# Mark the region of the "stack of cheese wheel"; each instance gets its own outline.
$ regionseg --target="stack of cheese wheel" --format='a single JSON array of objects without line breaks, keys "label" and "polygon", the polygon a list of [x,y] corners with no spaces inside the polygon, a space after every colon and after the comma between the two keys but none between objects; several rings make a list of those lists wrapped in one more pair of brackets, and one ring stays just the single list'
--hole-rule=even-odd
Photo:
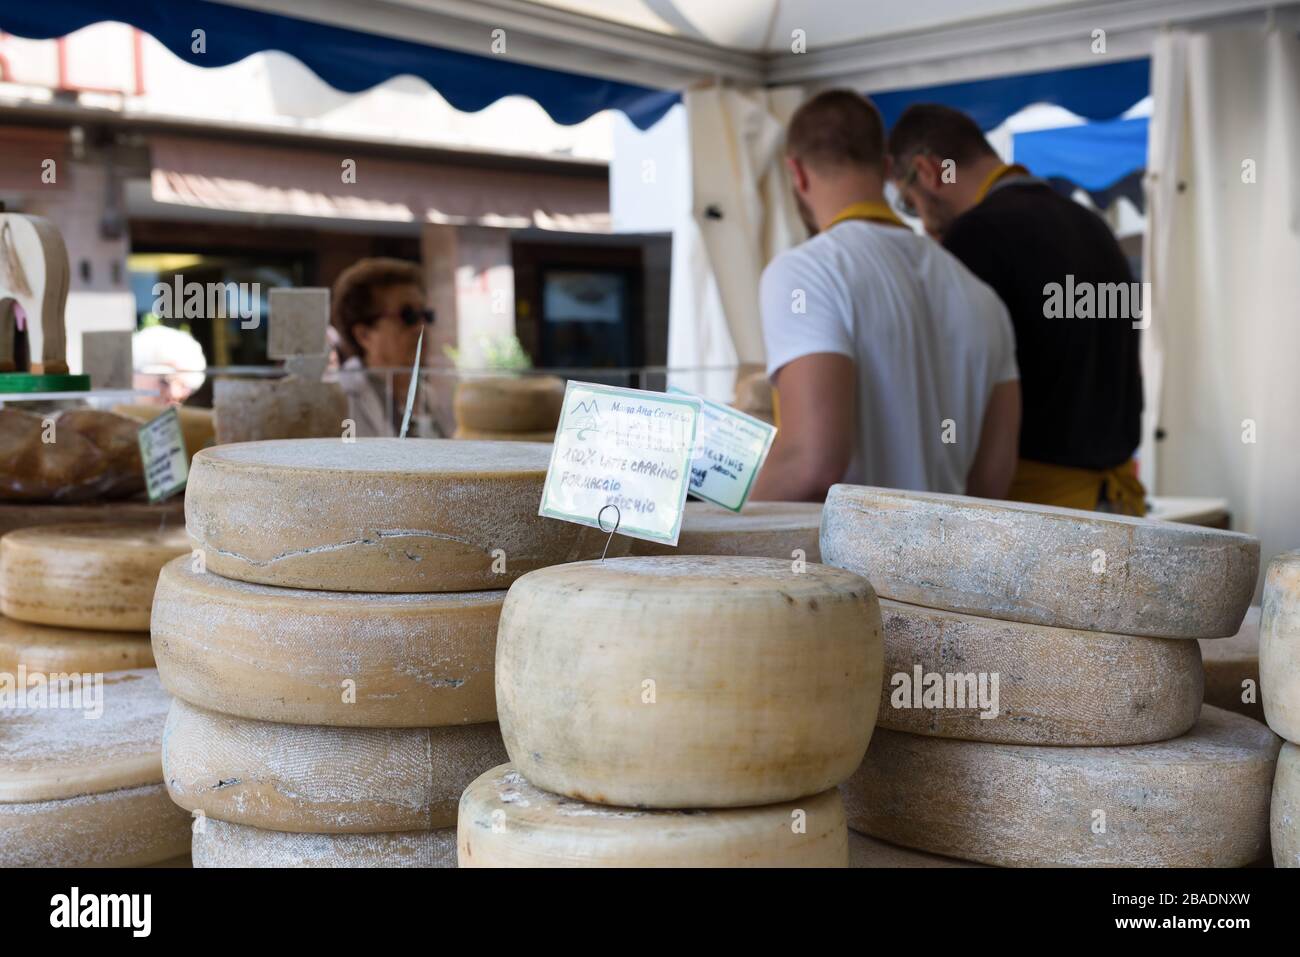
[{"label": "stack of cheese wheel", "polygon": [[1264,715],[1270,728],[1285,739],[1280,752],[1272,791],[1271,830],[1273,861],[1276,867],[1300,868],[1300,550],[1278,556],[1270,565],[1265,580],[1259,635],[1259,667]]},{"label": "stack of cheese wheel", "polygon": [[203,818],[194,835],[195,866],[455,866],[456,801],[470,780],[506,759],[496,722],[493,669],[497,624],[506,588],[522,573],[548,565],[598,555],[605,536],[580,526],[542,520],[536,514],[550,453],[540,446],[407,439],[311,439],[248,443],[205,449],[196,455],[187,490],[186,519],[195,554],[170,563],[161,574],[152,617],[153,647],[164,684],[177,697],[164,734],[163,765],[172,800]]},{"label": "stack of cheese wheel", "polygon": [[838,786],[861,761],[875,724],[881,664],[879,608],[870,584],[860,576],[813,563],[799,573],[783,560],[712,557],[634,557],[566,565],[530,573],[512,585],[502,613],[496,655],[496,705],[510,762],[474,780],[460,800],[459,859],[460,867],[739,866],[845,867],[849,860],[848,834]]},{"label": "stack of cheese wheel", "polygon": [[[22,701],[5,701],[0,708],[0,867],[125,867],[161,864],[189,855],[190,817],[167,800],[160,758],[160,741],[169,701],[153,669],[117,671],[104,675],[67,676],[17,691]],[[16,689],[9,687],[0,696],[13,697]]]},{"label": "stack of cheese wheel", "polygon": [[932,494],[836,485],[824,506],[821,544],[824,561],[867,576],[881,597],[886,659],[878,731],[864,762],[843,789],[851,828],[905,847],[987,864],[1011,866],[1245,866],[1261,858],[1267,845],[1269,794],[1279,743],[1267,728],[1249,718],[1202,704],[1203,671],[1197,639],[1233,636],[1250,604],[1258,569],[1258,541],[1242,534],[1096,513]]},{"label": "stack of cheese wheel", "polygon": [[512,377],[502,376],[464,379],[457,384],[453,402],[456,430],[453,437],[457,439],[539,442],[552,442],[560,416],[566,386],[564,380],[547,374]]},{"label": "stack of cheese wheel", "polygon": [[820,503],[763,501],[746,503],[739,513],[707,502],[690,501],[685,506],[678,544],[674,546],[643,540],[633,540],[632,555],[708,555],[777,558],[793,562],[820,562],[819,531],[822,508]]}]

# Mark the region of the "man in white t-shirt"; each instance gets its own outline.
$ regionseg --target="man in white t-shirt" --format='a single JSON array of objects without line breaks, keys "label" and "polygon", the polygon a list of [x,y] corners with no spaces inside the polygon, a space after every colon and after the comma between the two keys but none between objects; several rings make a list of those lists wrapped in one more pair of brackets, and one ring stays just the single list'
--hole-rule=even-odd
[{"label": "man in white t-shirt", "polygon": [[800,211],[814,238],[776,257],[763,272],[760,297],[768,373],[777,391],[780,430],[751,497],[772,500],[822,500],[831,485],[841,482],[999,498],[1005,495],[1016,467],[1021,409],[1014,336],[1007,310],[995,293],[938,244],[909,230],[884,203],[884,133],[878,112],[867,99],[851,91],[831,90],[812,98],[793,116],[787,136],[787,161]]}]

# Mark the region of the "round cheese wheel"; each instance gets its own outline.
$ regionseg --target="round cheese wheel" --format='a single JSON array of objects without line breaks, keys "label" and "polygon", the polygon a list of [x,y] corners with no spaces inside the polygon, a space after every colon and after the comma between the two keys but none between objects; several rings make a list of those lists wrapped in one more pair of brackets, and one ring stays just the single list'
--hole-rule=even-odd
[{"label": "round cheese wheel", "polygon": [[208,818],[195,827],[192,844],[193,867],[199,868],[456,868],[456,828],[375,834],[317,834],[274,831]]},{"label": "round cheese wheel", "polygon": [[[537,444],[377,438],[345,442],[335,439],[304,439],[245,443],[202,450],[195,457],[186,493],[186,521],[194,546],[203,550],[208,570],[231,579],[287,587],[357,592],[407,593],[504,589],[520,575],[542,566],[600,556],[608,536],[591,527],[542,518],[537,514],[551,449]],[[627,549],[628,538],[616,535],[612,550]]]},{"label": "round cheese wheel", "polygon": [[384,727],[420,727],[495,721],[493,667],[498,619],[505,592],[394,595],[309,591],[248,584],[197,571],[189,557],[168,564],[160,575],[152,626],[154,652],[164,684],[172,693],[202,707],[237,716],[295,724]]},{"label": "round cheese wheel", "polygon": [[1250,864],[1263,854],[1268,838],[1270,788],[1280,742],[1266,727],[1241,715],[1206,706],[1191,733],[1169,741],[1123,747],[1066,748],[968,742],[878,730],[864,763],[843,789],[850,826],[884,840],[925,851],[1002,866],[1236,867]]},{"label": "round cheese wheel", "polygon": [[[34,686],[28,688],[23,707],[0,706],[0,803],[23,803],[49,801],[161,783],[161,736],[170,701],[153,670],[135,670],[106,673],[101,685],[92,680],[60,696],[47,695],[45,703],[33,698]],[[12,676],[0,676],[0,696],[14,695]]]},{"label": "round cheese wheel", "polygon": [[1048,626],[1167,638],[1209,638],[1235,635],[1253,596],[1259,565],[1259,540],[1244,534],[1125,516],[941,494],[838,485],[830,490],[824,510],[821,541],[823,561],[867,575],[881,597],[935,608]]},{"label": "round cheese wheel", "polygon": [[566,387],[565,380],[549,375],[464,379],[457,384],[453,401],[455,421],[460,429],[500,432],[532,432],[548,430],[552,435],[560,417]]},{"label": "round cheese wheel", "polygon": [[849,868],[968,868],[983,866],[978,864],[912,850],[887,843],[858,832],[849,830]]},{"label": "round cheese wheel", "polygon": [[455,826],[458,800],[467,783],[507,758],[496,723],[428,729],[333,728],[282,724],[244,719],[208,711],[175,699],[164,731],[162,758],[165,781],[173,800],[180,806],[221,820],[275,830],[320,833],[409,831]]},{"label": "round cheese wheel", "polygon": [[631,546],[633,555],[712,555],[762,557],[793,561],[820,562],[819,531],[822,507],[819,503],[758,501],[747,503],[739,514],[706,502],[690,502],[686,505],[678,545],[674,546],[635,539]]},{"label": "round cheese wheel", "polygon": [[1284,738],[1293,743],[1300,743],[1300,551],[1294,551],[1277,557],[1270,565],[1265,579],[1260,627],[1259,660],[1263,709],[1269,726]]},{"label": "round cheese wheel", "polygon": [[1231,638],[1203,639],[1199,641],[1205,676],[1205,703],[1246,715],[1264,722],[1264,713],[1260,696],[1259,635],[1261,607],[1254,606],[1249,609],[1237,634]]},{"label": "round cheese wheel", "polygon": [[469,785],[460,801],[458,829],[458,863],[466,867],[847,867],[848,837],[841,798],[835,789],[792,801],[757,807],[710,810],[643,810],[610,807],[575,801],[533,786],[510,764],[490,770]]},{"label": "round cheese wheel", "polygon": [[0,613],[17,620],[41,624],[110,631],[147,631],[153,595],[160,568],[169,560],[190,550],[185,530],[178,526],[167,528],[138,524],[88,524],[34,527],[11,532],[0,538]]},{"label": "round cheese wheel", "polygon": [[36,625],[0,617],[0,672],[15,673],[21,665],[29,672],[86,674],[153,667],[154,661],[148,633],[101,632]]},{"label": "round cheese wheel", "polygon": [[1273,784],[1270,812],[1270,829],[1274,867],[1300,868],[1300,746],[1289,742],[1284,742],[1278,757],[1277,768]]},{"label": "round cheese wheel", "polygon": [[531,782],[546,790],[593,803],[656,808],[701,808],[767,804],[821,792],[845,779],[860,762],[875,723],[882,662],[879,608],[869,583],[859,576],[815,563],[796,573],[787,560],[703,557],[629,558],[558,566],[529,574],[512,586],[503,609],[497,642],[496,699],[503,738],[512,761]]},{"label": "round cheese wheel", "polygon": [[977,741],[1054,745],[1128,745],[1165,740],[1186,733],[1196,722],[1202,699],[1203,673],[1198,643],[1045,627],[937,610],[885,600],[880,602],[884,633],[884,676],[878,726],[892,730]]},{"label": "round cheese wheel", "polygon": [[553,443],[555,435],[554,429],[528,432],[499,432],[475,429],[457,428],[454,432],[452,437],[457,440],[496,441],[512,441],[546,443]]},{"label": "round cheese wheel", "polygon": [[163,864],[189,852],[191,823],[189,815],[171,801],[161,782],[146,785],[56,800],[0,804],[0,867],[131,867]]}]

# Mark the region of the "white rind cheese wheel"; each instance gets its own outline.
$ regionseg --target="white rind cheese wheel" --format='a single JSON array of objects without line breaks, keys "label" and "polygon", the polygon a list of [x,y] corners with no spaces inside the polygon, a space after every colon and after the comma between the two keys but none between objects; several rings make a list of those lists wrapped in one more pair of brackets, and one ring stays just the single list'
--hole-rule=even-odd
[{"label": "white rind cheese wheel", "polygon": [[309,591],[248,584],[194,571],[190,558],[182,558],[166,566],[160,575],[152,629],[154,652],[165,687],[177,696],[208,709],[248,718],[296,724],[384,727],[420,727],[495,721],[493,670],[497,625],[505,592],[394,595]]},{"label": "white rind cheese wheel", "polygon": [[192,862],[196,868],[456,868],[456,828],[377,834],[319,834],[283,832],[256,828],[210,818],[194,831],[192,846]]},{"label": "white rind cheese wheel", "polygon": [[1053,628],[929,609],[886,600],[880,602],[884,633],[884,677],[878,726],[892,730],[968,740],[1041,745],[1126,745],[1160,741],[1179,736],[1196,724],[1202,698],[1203,672],[1198,643]]},{"label": "white rind cheese wheel", "polygon": [[552,436],[560,417],[566,385],[563,379],[553,376],[499,377],[461,380],[457,385],[453,402],[455,421],[459,429],[491,432],[535,432],[549,430]]},{"label": "white rind cheese wheel", "polygon": [[849,847],[849,868],[970,868],[983,866],[978,864],[912,850],[887,843],[850,829],[848,833]]},{"label": "white rind cheese wheel", "polygon": [[109,631],[147,631],[155,583],[161,566],[176,556],[190,551],[184,528],[160,529],[142,524],[87,524],[44,526],[13,531],[0,538],[0,612],[13,619],[39,624]]},{"label": "white rind cheese wheel", "polygon": [[843,788],[849,826],[889,842],[933,853],[1002,866],[1236,867],[1248,865],[1262,856],[1267,845],[1270,788],[1280,742],[1266,727],[1240,715],[1207,706],[1191,733],[1171,741],[1125,747],[1064,748],[966,742],[878,730],[863,765]]},{"label": "white rind cheese wheel", "polygon": [[316,833],[372,833],[455,827],[459,795],[476,776],[507,759],[496,724],[447,727],[386,729],[313,727],[248,720],[207,711],[175,699],[164,731],[162,758],[165,781],[173,800],[183,808],[225,821],[274,830]]},{"label": "white rind cheese wheel", "polygon": [[839,485],[830,490],[823,514],[821,541],[823,562],[866,575],[881,597],[941,609],[1048,626],[1168,638],[1211,638],[1235,635],[1254,593],[1259,563],[1259,540],[1243,534],[1125,516],[940,494]]},{"label": "white rind cheese wheel", "polygon": [[1205,676],[1205,703],[1242,714],[1260,721],[1265,721],[1261,700],[1259,655],[1261,606],[1253,606],[1248,611],[1237,634],[1231,638],[1203,639],[1199,641]]},{"label": "white rind cheese wheel", "polygon": [[15,674],[20,665],[29,672],[90,674],[153,667],[154,661],[148,633],[101,632],[37,625],[0,617],[0,672]]},{"label": "white rind cheese wheel", "polygon": [[1269,727],[1292,743],[1300,743],[1300,550],[1278,556],[1269,566],[1264,587],[1260,628],[1259,659],[1263,708]]},{"label": "white rind cheese wheel", "polygon": [[137,787],[56,800],[21,803],[0,803],[0,867],[128,867],[161,865],[189,852],[191,823],[189,815],[170,800],[161,782]]},{"label": "white rind cheese wheel", "polygon": [[634,555],[708,555],[762,557],[792,561],[799,559],[811,563],[820,563],[819,531],[822,507],[820,503],[759,501],[747,503],[739,514],[706,502],[690,502],[686,504],[678,546],[635,539],[631,549]]},{"label": "white rind cheese wheel", "polygon": [[882,654],[878,602],[865,578],[815,563],[796,573],[787,560],[702,557],[621,558],[555,567],[526,575],[511,588],[503,609],[497,644],[496,699],[503,738],[514,765],[538,787],[581,800],[628,807],[699,808],[767,804],[825,791],[851,775],[870,739],[878,708]]},{"label": "white rind cheese wheel", "polygon": [[1276,774],[1274,778],[1270,811],[1270,829],[1274,867],[1300,868],[1300,746],[1286,741],[1279,752]]},{"label": "white rind cheese wheel", "polygon": [[554,429],[540,431],[522,432],[500,432],[485,430],[458,428],[454,432],[452,438],[458,440],[489,441],[507,441],[545,443],[553,443],[555,435]]},{"label": "white rind cheese wheel", "polygon": [[848,837],[840,795],[835,789],[793,801],[765,806],[714,810],[642,810],[602,806],[572,800],[534,787],[510,764],[484,773],[467,788],[461,800],[458,827],[458,857],[459,867],[846,867],[848,859]]},{"label": "white rind cheese wheel", "polygon": [[[551,448],[535,444],[375,438],[345,442],[330,438],[245,443],[202,450],[195,456],[186,492],[186,519],[193,546],[204,551],[207,570],[232,579],[285,587],[355,592],[411,593],[505,589],[519,576],[539,567],[599,556],[608,536],[592,528],[537,515]],[[613,549],[628,548],[626,537],[616,537]]]}]

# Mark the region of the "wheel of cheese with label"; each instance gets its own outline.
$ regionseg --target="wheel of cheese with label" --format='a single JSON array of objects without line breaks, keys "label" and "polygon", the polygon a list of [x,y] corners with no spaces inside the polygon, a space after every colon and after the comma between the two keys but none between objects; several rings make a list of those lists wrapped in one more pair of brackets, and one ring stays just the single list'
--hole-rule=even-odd
[{"label": "wheel of cheese with label", "polygon": [[1277,557],[1271,562],[1265,579],[1260,627],[1259,660],[1263,708],[1268,725],[1284,738],[1293,743],[1300,743],[1300,551],[1294,551]]},{"label": "wheel of cheese with label", "polygon": [[1259,638],[1261,607],[1255,605],[1249,609],[1237,634],[1231,638],[1203,639],[1199,641],[1205,676],[1205,703],[1246,715],[1260,721],[1265,721],[1260,695]]},{"label": "wheel of cheese with label", "polygon": [[[538,567],[600,556],[608,536],[591,527],[539,517],[538,510],[551,449],[536,444],[376,438],[355,440],[313,439],[253,442],[202,450],[195,457],[186,494],[186,523],[195,548],[203,550],[207,570],[232,579],[285,587],[356,592],[410,593],[505,589],[519,576]],[[628,539],[616,535],[611,554],[626,553]]]},{"label": "wheel of cheese with label", "polygon": [[312,591],[254,585],[195,570],[193,561],[185,557],[167,565],[160,575],[152,625],[153,650],[165,686],[175,695],[201,707],[241,717],[295,724],[361,727],[423,727],[496,721],[493,669],[498,621],[505,593],[500,591],[445,594],[365,594]]},{"label": "wheel of cheese with label", "polygon": [[1093,512],[941,494],[838,485],[830,490],[823,514],[821,544],[823,561],[867,576],[881,597],[951,611],[1056,627],[1168,638],[1214,638],[1235,635],[1254,593],[1259,564],[1259,540],[1243,534],[1174,523]]},{"label": "wheel of cheese with label", "polygon": [[1078,631],[978,617],[884,600],[880,602],[884,632],[884,675],[878,725],[892,730],[976,741],[1052,745],[1130,745],[1165,740],[1186,733],[1195,723],[1200,712],[1204,676],[1197,642]]},{"label": "wheel of cheese with label", "polygon": [[455,440],[494,441],[509,441],[543,443],[553,443],[555,435],[554,429],[525,432],[499,432],[484,430],[457,428],[452,435]]},{"label": "wheel of cheese with label", "polygon": [[882,655],[878,602],[866,579],[815,563],[797,573],[783,560],[699,556],[629,558],[559,566],[528,574],[511,587],[503,609],[497,642],[496,699],[503,738],[514,766],[538,787],[592,803],[658,808],[702,808],[767,804],[825,791],[851,775],[869,743],[878,708]]},{"label": "wheel of cheese with label", "polygon": [[970,868],[983,866],[978,864],[912,850],[887,843],[850,829],[848,833],[849,849],[849,868]]},{"label": "wheel of cheese with label", "polygon": [[529,432],[548,431],[553,434],[560,417],[565,391],[565,380],[549,375],[464,379],[457,384],[453,402],[455,421],[459,429],[497,432]]},{"label": "wheel of cheese with label", "polygon": [[35,527],[13,531],[0,538],[0,613],[12,619],[40,624],[108,631],[147,631],[155,584],[162,564],[190,550],[185,530],[178,526],[163,528],[141,524],[80,524]]},{"label": "wheel of cheese with label", "polygon": [[758,501],[747,503],[739,514],[710,503],[692,501],[686,504],[678,546],[635,539],[631,548],[634,555],[709,555],[763,557],[791,561],[820,562],[819,531],[822,507],[820,503]]},{"label": "wheel of cheese with label", "polygon": [[932,853],[1002,866],[1237,867],[1260,859],[1267,846],[1270,790],[1280,742],[1267,727],[1238,714],[1207,706],[1191,733],[1169,741],[1123,747],[1047,747],[969,742],[878,730],[864,762],[843,789],[850,827],[883,840]]},{"label": "wheel of cheese with label", "polygon": [[489,771],[470,784],[460,801],[458,832],[459,867],[847,867],[848,837],[841,798],[835,789],[792,801],[756,807],[703,810],[649,810],[591,804],[571,799],[535,787],[509,763]]},{"label": "wheel of cheese with label", "polygon": [[195,827],[192,844],[192,860],[194,868],[456,868],[456,828],[373,834],[317,834],[274,831],[208,818]]},{"label": "wheel of cheese with label", "polygon": [[1276,772],[1273,783],[1270,811],[1270,828],[1273,862],[1275,867],[1300,868],[1300,745],[1284,742],[1279,753]]},{"label": "wheel of cheese with label", "polygon": [[21,665],[29,672],[54,673],[95,673],[154,667],[154,661],[148,633],[104,632],[36,625],[0,617],[0,672],[15,673]]},{"label": "wheel of cheese with label", "polygon": [[208,711],[175,699],[163,737],[162,759],[166,786],[177,805],[226,821],[274,830],[319,833],[372,833],[455,827],[459,794],[482,772],[507,760],[499,729],[495,723],[435,728],[338,728],[280,724],[239,718]]}]

